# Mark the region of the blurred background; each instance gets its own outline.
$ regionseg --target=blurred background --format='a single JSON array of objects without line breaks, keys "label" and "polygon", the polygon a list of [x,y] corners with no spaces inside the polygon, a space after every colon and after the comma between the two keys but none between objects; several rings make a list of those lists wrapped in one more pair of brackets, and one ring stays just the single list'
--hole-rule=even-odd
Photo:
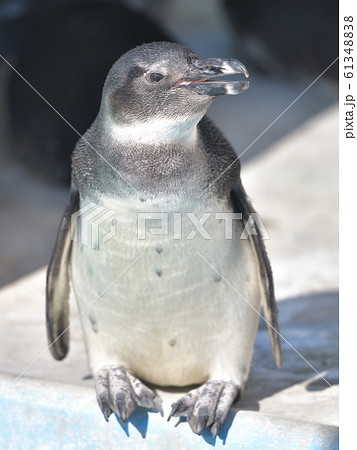
[{"label": "blurred background", "polygon": [[[243,61],[250,73],[250,89],[240,96],[220,98],[214,102],[208,114],[221,129],[241,157],[243,182],[270,235],[266,244],[274,272],[282,332],[334,386],[337,382],[338,343],[338,79],[338,46],[338,0],[332,0],[147,0],[97,1],[51,0],[0,0],[0,52],[15,69],[0,59],[0,253],[0,285],[4,287],[1,297],[2,336],[9,344],[0,356],[3,372],[15,375],[34,359],[46,344],[44,318],[44,269],[19,281],[21,277],[46,265],[50,258],[61,216],[66,204],[70,177],[70,156],[79,135],[24,82],[22,75],[81,135],[90,126],[98,111],[104,79],[110,67],[120,55],[139,44],[156,40],[170,40],[188,45],[202,57],[231,57]],[[324,382],[284,343],[285,370],[274,373],[266,332],[261,326],[258,333],[251,380],[241,407],[275,412],[278,404],[284,415],[337,425],[336,398]],[[82,383],[85,373],[85,358],[79,330],[73,331],[74,341],[69,358],[55,372],[49,355],[31,369],[30,376]],[[293,409],[284,396],[279,404],[277,392],[285,392],[295,401]],[[30,322],[33,326],[29,337],[22,332]],[[29,339],[34,346],[26,346]]]}]

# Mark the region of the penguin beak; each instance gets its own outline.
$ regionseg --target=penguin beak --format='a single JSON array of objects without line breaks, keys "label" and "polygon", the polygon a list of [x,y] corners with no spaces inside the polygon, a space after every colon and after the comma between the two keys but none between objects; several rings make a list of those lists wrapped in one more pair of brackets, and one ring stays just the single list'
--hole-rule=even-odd
[{"label": "penguin beak", "polygon": [[176,83],[173,87],[183,87],[194,91],[202,95],[214,96],[225,95],[236,95],[245,91],[249,88],[249,81],[211,81],[211,79],[220,76],[243,73],[247,79],[250,76],[247,69],[240,61],[232,59],[208,58],[206,59],[201,59],[193,60],[188,71],[182,79]]}]

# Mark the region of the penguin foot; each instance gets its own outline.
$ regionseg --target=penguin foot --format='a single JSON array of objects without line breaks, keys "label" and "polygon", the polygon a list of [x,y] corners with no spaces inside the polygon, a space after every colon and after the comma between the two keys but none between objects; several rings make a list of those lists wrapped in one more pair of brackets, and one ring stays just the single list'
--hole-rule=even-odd
[{"label": "penguin foot", "polygon": [[126,422],[138,406],[139,406],[157,411],[154,401],[156,394],[122,366],[106,366],[94,373],[96,394],[98,403],[106,421],[107,422],[113,411],[119,417],[122,422]]},{"label": "penguin foot", "polygon": [[183,397],[171,405],[172,409],[168,419],[169,421],[173,417],[186,417],[194,433],[201,435],[203,430],[208,426],[211,430],[213,437],[215,437],[226,418],[230,408],[240,391],[239,387],[231,381],[225,381],[211,380],[198,388],[190,391]]}]

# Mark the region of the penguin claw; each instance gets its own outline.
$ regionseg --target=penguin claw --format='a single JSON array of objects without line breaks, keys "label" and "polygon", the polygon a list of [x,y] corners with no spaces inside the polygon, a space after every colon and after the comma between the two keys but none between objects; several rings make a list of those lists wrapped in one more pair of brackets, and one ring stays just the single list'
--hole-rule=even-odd
[{"label": "penguin claw", "polygon": [[107,423],[109,420],[109,418],[112,413],[112,411],[108,404],[99,403],[99,401],[98,401],[100,408]]},{"label": "penguin claw", "polygon": [[190,406],[187,403],[186,396],[185,396],[178,401],[172,404],[171,407],[172,408],[167,420],[168,421],[173,417],[187,417],[188,414],[190,410]]},{"label": "penguin claw", "polygon": [[124,368],[120,366],[107,366],[96,371],[94,375],[97,400],[100,408],[106,421],[108,421],[111,414],[114,412],[124,424],[135,410],[139,406],[156,411],[154,400],[156,396],[154,392],[144,385],[140,380],[135,377]]},{"label": "penguin claw", "polygon": [[211,431],[213,438],[217,438],[216,437],[220,428],[222,424],[223,423],[219,420],[217,421],[215,421],[211,427]]},{"label": "penguin claw", "polygon": [[175,403],[171,405],[172,408],[170,413],[167,419],[167,421],[170,421],[171,418],[175,416],[176,416],[176,414],[179,408],[179,405],[176,403]]},{"label": "penguin claw", "polygon": [[222,424],[226,418],[230,408],[240,391],[239,387],[231,381],[227,382],[223,381],[211,380],[200,387],[191,391],[172,405],[172,409],[168,418],[169,421],[173,416],[178,417],[186,417],[193,432],[200,436],[205,428],[210,427],[213,437],[216,437]]},{"label": "penguin claw", "polygon": [[192,410],[201,393],[203,389],[203,386],[192,390],[188,392],[185,396],[181,398],[176,402],[171,405],[172,409],[168,418],[168,422],[172,417],[187,417],[192,414]]},{"label": "penguin claw", "polygon": [[109,406],[105,402],[100,400],[101,399],[97,399],[98,401],[99,406],[104,417],[107,422],[109,421],[109,418],[112,413],[112,412]]},{"label": "penguin claw", "polygon": [[125,411],[125,407],[124,404],[120,404],[120,403],[116,405],[115,412],[116,414],[123,423],[125,423],[127,420],[127,416]]},{"label": "penguin claw", "polygon": [[202,417],[198,419],[194,426],[191,425],[191,422],[189,422],[191,427],[194,431],[196,434],[201,435],[203,431],[206,427],[208,418],[206,417]]}]

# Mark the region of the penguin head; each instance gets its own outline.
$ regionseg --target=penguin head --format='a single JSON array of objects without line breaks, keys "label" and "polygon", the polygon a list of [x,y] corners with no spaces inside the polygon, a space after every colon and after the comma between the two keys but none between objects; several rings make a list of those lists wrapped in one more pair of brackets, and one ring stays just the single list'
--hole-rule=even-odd
[{"label": "penguin head", "polygon": [[233,95],[245,91],[249,86],[248,81],[220,81],[212,80],[213,77],[242,73],[248,78],[247,68],[237,60],[216,58],[200,59],[196,53],[183,45],[165,42],[155,42],[144,44],[131,50],[119,58],[108,73],[104,87],[100,114],[115,127],[119,127],[119,132],[129,128],[141,129],[150,134],[154,127],[159,135],[162,130],[188,129],[197,124],[207,110],[212,101],[218,96],[226,94]]}]

